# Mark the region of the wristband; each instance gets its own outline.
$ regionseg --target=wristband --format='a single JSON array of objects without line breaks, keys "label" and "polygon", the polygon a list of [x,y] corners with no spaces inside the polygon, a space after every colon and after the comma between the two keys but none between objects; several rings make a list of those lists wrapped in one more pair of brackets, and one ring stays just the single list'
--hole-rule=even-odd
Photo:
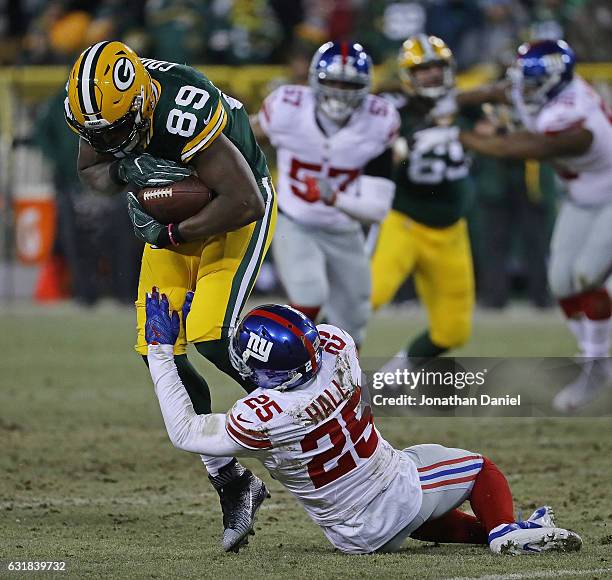
[{"label": "wristband", "polygon": [[179,224],[170,223],[167,228],[169,241],[174,246],[178,246],[186,241],[180,233],[179,228]]},{"label": "wristband", "polygon": [[120,177],[120,167],[121,159],[118,159],[110,163],[109,168],[109,175],[112,182],[118,185],[125,185],[127,182]]},{"label": "wristband", "polygon": [[173,223],[164,227],[161,230],[154,245],[158,248],[165,248],[169,246],[178,246],[186,241],[180,233],[178,229],[178,224]]}]

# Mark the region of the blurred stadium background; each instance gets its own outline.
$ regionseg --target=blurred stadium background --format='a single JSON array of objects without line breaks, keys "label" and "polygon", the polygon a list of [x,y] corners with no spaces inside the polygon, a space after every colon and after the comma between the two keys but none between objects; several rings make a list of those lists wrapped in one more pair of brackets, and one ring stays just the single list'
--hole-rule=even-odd
[{"label": "blurred stadium background", "polygon": [[[380,86],[393,77],[395,56],[403,38],[422,30],[444,38],[456,54],[460,86],[473,86],[501,75],[520,41],[532,38],[566,38],[582,61],[579,70],[609,101],[612,97],[612,37],[612,7],[607,0],[423,0],[419,1],[363,0],[254,0],[151,0],[142,3],[23,0],[5,0],[0,3],[0,299],[24,298],[46,303],[71,298],[84,305],[92,305],[105,296],[126,304],[133,300],[141,248],[132,235],[120,200],[94,196],[77,182],[75,164],[77,140],[63,121],[63,93],[68,67],[83,48],[104,38],[123,39],[140,54],[159,59],[200,65],[221,89],[240,98],[253,113],[271,88],[284,81],[307,83],[307,67],[314,48],[329,38],[354,38],[366,45],[377,65],[375,80]],[[473,168],[479,197],[469,217],[481,305],[501,309],[513,298],[525,298],[541,309],[551,306],[545,278],[548,239],[561,192],[550,168],[545,165],[475,158]],[[271,265],[260,276],[259,292],[279,292]],[[101,238],[115,240],[112,247],[100,245]],[[410,297],[409,289],[398,298]]]}]

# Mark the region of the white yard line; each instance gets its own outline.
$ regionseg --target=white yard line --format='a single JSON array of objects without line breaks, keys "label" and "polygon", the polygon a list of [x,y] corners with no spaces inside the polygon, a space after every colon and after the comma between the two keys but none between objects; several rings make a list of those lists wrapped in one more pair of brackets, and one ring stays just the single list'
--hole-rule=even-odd
[{"label": "white yard line", "polygon": [[594,574],[607,574],[612,572],[612,568],[596,568],[598,569],[570,570],[562,570],[540,571],[494,575],[459,577],[448,578],[445,580],[520,580],[544,578],[553,578],[567,576],[573,577],[582,576],[586,576]]}]

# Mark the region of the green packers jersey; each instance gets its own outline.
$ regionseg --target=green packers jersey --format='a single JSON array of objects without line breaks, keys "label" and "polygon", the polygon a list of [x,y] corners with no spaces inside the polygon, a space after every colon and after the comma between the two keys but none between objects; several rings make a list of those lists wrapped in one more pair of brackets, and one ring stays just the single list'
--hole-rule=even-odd
[{"label": "green packers jersey", "polygon": [[[409,148],[408,156],[396,166],[394,177],[396,188],[393,209],[407,215],[416,221],[434,227],[448,227],[465,215],[473,198],[473,184],[469,174],[469,161],[460,143],[456,141],[441,145],[428,152],[422,153],[411,150],[414,132],[436,126],[436,121],[430,114],[432,102],[419,98],[408,98],[404,94],[383,95],[393,102],[399,110],[401,118],[400,136],[407,140]],[[460,124],[461,120],[452,119],[452,124]]]},{"label": "green packers jersey", "polygon": [[188,164],[195,156],[203,151],[222,133],[237,147],[249,165],[256,179],[269,176],[266,160],[252,133],[247,112],[241,102],[223,93],[205,76],[191,67],[168,62],[142,58],[142,62],[151,75],[158,100],[154,111],[150,139],[145,151],[154,156]]}]

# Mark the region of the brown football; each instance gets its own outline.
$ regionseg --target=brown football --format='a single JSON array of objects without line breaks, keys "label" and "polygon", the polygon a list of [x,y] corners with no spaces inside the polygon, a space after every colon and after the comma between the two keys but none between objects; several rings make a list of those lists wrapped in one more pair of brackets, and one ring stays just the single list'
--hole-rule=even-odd
[{"label": "brown football", "polygon": [[138,193],[137,197],[144,210],[156,220],[163,224],[178,223],[196,214],[209,203],[212,197],[212,191],[196,176],[192,176],[166,186],[142,188]]}]

